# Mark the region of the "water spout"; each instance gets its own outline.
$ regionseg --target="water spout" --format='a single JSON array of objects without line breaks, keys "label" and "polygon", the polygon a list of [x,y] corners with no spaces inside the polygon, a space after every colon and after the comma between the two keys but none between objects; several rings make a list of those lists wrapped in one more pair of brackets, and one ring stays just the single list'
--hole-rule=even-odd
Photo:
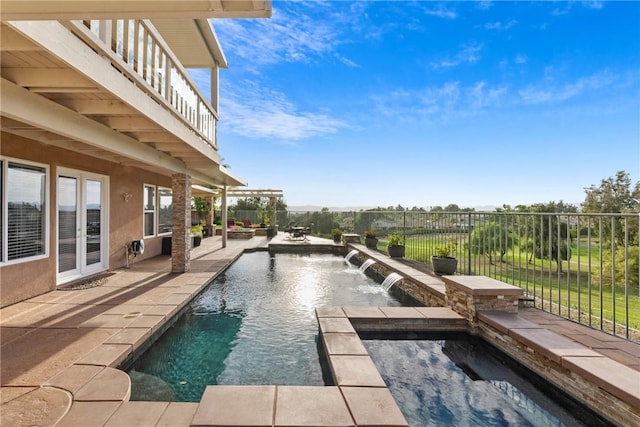
[{"label": "water spout", "polygon": [[358,253],[358,250],[354,249],[353,249],[346,255],[344,259],[346,263],[349,263],[351,258],[356,254]]},{"label": "water spout", "polygon": [[375,260],[369,258],[364,262],[362,264],[359,269],[360,269],[361,272],[365,272],[366,269],[376,262]]},{"label": "water spout", "polygon": [[388,292],[391,287],[397,282],[402,279],[403,279],[403,277],[397,273],[393,272],[392,271],[385,279],[381,284],[381,286],[384,290]]}]

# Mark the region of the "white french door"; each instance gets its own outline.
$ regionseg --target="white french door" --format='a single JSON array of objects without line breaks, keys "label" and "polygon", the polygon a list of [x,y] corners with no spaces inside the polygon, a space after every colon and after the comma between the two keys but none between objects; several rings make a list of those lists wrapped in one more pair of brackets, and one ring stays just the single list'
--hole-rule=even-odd
[{"label": "white french door", "polygon": [[58,270],[57,285],[108,269],[107,256],[108,234],[107,213],[108,177],[70,169],[59,168],[57,179],[57,210]]}]

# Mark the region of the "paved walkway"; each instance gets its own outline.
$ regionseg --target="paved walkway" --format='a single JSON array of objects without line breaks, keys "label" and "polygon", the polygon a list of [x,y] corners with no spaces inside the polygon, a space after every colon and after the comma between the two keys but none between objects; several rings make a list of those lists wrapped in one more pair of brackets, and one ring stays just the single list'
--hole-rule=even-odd
[{"label": "paved walkway", "polygon": [[[75,426],[104,425],[108,426],[145,425],[189,426],[198,407],[197,403],[129,402],[129,377],[115,368],[138,346],[188,303],[190,299],[246,250],[264,247],[270,242],[264,237],[256,237],[246,240],[228,240],[228,247],[222,249],[220,236],[203,239],[201,247],[193,249],[190,272],[182,274],[171,274],[169,256],[161,256],[133,263],[130,267],[114,271],[102,286],[73,291],[56,290],[0,310],[0,404],[0,426],[47,425]],[[640,372],[640,345],[625,341],[536,310],[524,310],[523,316],[556,332],[562,334]],[[283,232],[271,242],[300,245],[327,244],[328,240],[313,238],[307,241],[288,240]]]}]

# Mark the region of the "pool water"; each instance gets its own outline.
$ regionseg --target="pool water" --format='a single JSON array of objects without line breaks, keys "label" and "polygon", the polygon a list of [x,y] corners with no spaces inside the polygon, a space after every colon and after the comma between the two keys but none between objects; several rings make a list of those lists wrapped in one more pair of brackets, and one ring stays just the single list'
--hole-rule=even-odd
[{"label": "pool water", "polygon": [[382,306],[421,305],[393,286],[388,293],[378,283],[361,272],[356,266],[346,263],[342,257],[323,254],[282,254],[270,255],[267,251],[244,254],[191,303],[186,311],[128,370],[132,380],[132,400],[150,400],[198,402],[207,385],[223,384],[232,385],[259,384],[297,385],[325,385],[317,345],[318,328],[314,308],[324,306]]},{"label": "pool water", "polygon": [[609,424],[548,383],[525,369],[489,344],[478,338],[463,335],[442,340],[394,340],[364,339],[363,343],[410,425],[415,427],[432,426],[586,426],[604,426]]}]

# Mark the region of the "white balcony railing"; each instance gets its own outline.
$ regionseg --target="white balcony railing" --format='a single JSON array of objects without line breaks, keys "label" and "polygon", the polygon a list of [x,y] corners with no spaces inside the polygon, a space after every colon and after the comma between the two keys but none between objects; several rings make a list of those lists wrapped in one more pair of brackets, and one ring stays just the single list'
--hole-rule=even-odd
[{"label": "white balcony railing", "polygon": [[126,20],[103,20],[75,21],[71,24],[81,32],[84,39],[109,52],[112,60],[116,60],[119,69],[132,71],[138,84],[143,85],[154,97],[159,98],[172,107],[173,111],[187,121],[191,126],[208,144],[217,150],[216,137],[217,114],[190,78],[182,65],[150,22],[145,20],[124,19]]}]

